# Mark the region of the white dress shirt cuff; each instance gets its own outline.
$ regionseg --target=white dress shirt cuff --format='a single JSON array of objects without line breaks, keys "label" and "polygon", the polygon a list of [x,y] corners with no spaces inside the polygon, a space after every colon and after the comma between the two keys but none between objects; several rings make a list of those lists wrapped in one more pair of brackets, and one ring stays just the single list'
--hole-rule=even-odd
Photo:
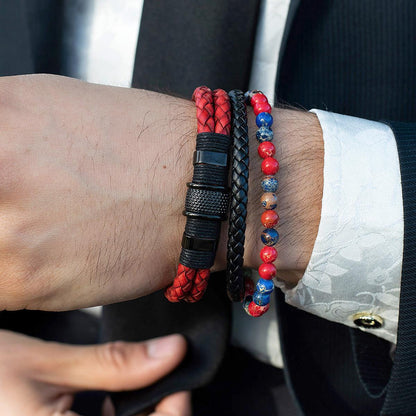
[{"label": "white dress shirt cuff", "polygon": [[356,313],[364,312],[383,321],[381,328],[362,329],[391,342],[396,342],[403,247],[403,214],[400,169],[395,139],[391,129],[385,124],[318,110],[311,110],[318,116],[323,132],[325,154],[324,161],[324,185],[320,226],[310,261],[302,279],[294,289],[285,289],[286,301],[292,305],[326,319],[344,324],[356,328],[353,318]]}]

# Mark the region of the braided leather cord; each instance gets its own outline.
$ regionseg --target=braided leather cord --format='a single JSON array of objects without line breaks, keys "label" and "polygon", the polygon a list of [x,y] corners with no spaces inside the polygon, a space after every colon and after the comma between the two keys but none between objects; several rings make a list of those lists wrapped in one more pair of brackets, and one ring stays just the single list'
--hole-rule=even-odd
[{"label": "braided leather cord", "polygon": [[[227,93],[221,89],[217,89],[213,91],[214,111],[214,122],[215,120],[214,132],[229,136],[231,128],[231,104]],[[200,300],[203,296],[207,288],[210,275],[210,269],[198,269],[195,277],[193,286],[191,290],[184,299],[187,302],[192,303]],[[198,133],[203,132],[198,130]]]},{"label": "braided leather cord", "polygon": [[231,128],[231,105],[230,100],[228,94],[224,90],[220,89],[216,89],[213,93],[214,106],[215,128],[214,132],[228,136],[230,136]]},{"label": "braided leather cord", "polygon": [[244,249],[246,222],[248,193],[249,161],[249,142],[247,122],[247,112],[243,92],[239,90],[231,90],[229,94],[232,106],[233,117],[232,122],[233,148],[232,146],[232,171],[230,211],[227,250],[227,270],[226,274],[227,292],[228,296],[231,301],[237,302],[242,300],[244,296],[244,282],[243,271]]},{"label": "braided leather cord", "polygon": [[210,132],[214,132],[215,127],[214,116],[214,102],[212,92],[209,88],[205,86],[201,86],[196,89],[193,94],[192,98],[195,103],[197,110],[197,133]]},{"label": "braided leather cord", "polygon": [[[195,103],[197,111],[197,133],[209,132],[213,132],[215,128],[214,115],[214,102],[212,92],[207,86],[201,86],[194,91],[192,99]],[[171,302],[178,302],[181,300],[185,300],[186,296],[192,289],[194,280],[196,273],[195,269],[184,266],[179,263],[176,276],[171,286],[165,290],[165,297]]]},{"label": "braided leather cord", "polygon": [[178,302],[184,299],[186,295],[192,288],[193,280],[197,270],[186,267],[179,263],[177,274],[172,285],[165,290],[165,297],[171,302]]},{"label": "braided leather cord", "polygon": [[[213,94],[208,87],[202,86],[195,90],[193,96],[197,110],[197,133],[213,132],[223,134],[229,136],[231,124],[231,107],[227,93],[223,90],[215,90]],[[166,298],[172,302],[178,302],[182,300],[189,302],[195,302],[201,299],[206,290],[210,274],[210,269],[195,269],[179,264],[177,274],[172,285],[166,289],[165,294]]]},{"label": "braided leather cord", "polygon": [[192,303],[199,301],[203,296],[207,288],[210,275],[210,269],[198,269],[196,273],[191,291],[188,293],[184,300],[187,302]]}]

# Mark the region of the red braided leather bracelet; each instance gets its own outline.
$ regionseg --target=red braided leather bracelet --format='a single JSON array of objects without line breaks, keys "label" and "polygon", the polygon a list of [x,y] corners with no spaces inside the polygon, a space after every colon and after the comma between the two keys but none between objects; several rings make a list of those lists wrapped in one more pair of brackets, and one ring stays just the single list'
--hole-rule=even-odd
[{"label": "red braided leather bracelet", "polygon": [[[197,109],[197,133],[217,133],[222,135],[229,136],[231,128],[231,107],[228,95],[224,90],[218,89],[213,92],[207,87],[203,86],[197,88],[194,92],[193,96]],[[166,289],[165,294],[166,298],[172,302],[177,302],[181,300],[188,302],[195,302],[201,299],[206,290],[210,274],[210,270],[205,268],[201,269],[197,269],[185,266],[180,263],[178,267],[177,274],[171,286]]]}]

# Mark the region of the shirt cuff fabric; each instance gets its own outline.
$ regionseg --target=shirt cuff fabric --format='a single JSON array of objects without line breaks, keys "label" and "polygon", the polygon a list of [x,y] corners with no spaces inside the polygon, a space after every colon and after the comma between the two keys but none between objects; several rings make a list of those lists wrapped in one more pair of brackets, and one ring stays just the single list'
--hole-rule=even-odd
[{"label": "shirt cuff fabric", "polygon": [[283,288],[289,304],[329,320],[357,328],[352,318],[356,313],[364,312],[381,317],[383,324],[380,328],[362,329],[391,342],[396,343],[398,322],[404,227],[400,167],[394,134],[386,124],[318,110],[310,110],[316,114],[322,127],[324,144],[324,182],[321,219],[317,236],[309,264],[301,281],[292,289]]}]

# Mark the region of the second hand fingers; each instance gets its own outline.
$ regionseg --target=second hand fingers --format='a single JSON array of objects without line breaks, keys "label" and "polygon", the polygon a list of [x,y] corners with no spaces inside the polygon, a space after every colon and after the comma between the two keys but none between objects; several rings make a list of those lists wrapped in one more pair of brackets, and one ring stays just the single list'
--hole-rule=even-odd
[{"label": "second hand fingers", "polygon": [[162,399],[156,407],[154,412],[150,413],[141,413],[134,416],[192,416],[191,393],[187,391],[181,392],[175,393]]},{"label": "second hand fingers", "polygon": [[191,394],[188,390],[183,392],[178,392],[164,398],[160,402],[156,407],[156,411],[155,415],[178,416],[192,416]]},{"label": "second hand fingers", "polygon": [[95,346],[82,347],[59,344],[45,344],[44,356],[54,358],[45,361],[46,371],[38,375],[38,380],[46,384],[59,385],[66,385],[75,391],[88,389],[101,389],[111,391],[116,391],[142,388],[153,383],[170,372],[180,363],[186,352],[186,342],[184,338],[178,335],[173,335],[138,343],[112,343]]}]

